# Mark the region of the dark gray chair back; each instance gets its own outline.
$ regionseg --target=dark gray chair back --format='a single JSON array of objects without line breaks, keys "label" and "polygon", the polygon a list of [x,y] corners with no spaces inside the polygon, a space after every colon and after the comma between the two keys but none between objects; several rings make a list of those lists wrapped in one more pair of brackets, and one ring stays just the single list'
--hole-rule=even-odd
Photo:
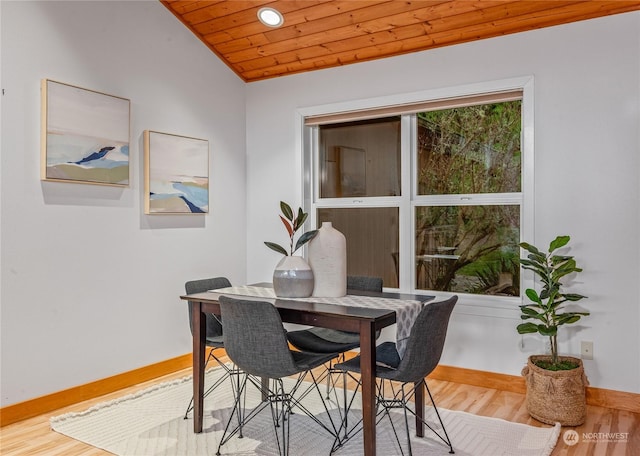
[{"label": "dark gray chair back", "polygon": [[403,382],[419,382],[435,369],[440,359],[444,345],[450,316],[458,299],[455,295],[444,301],[429,303],[424,306],[413,325],[404,355],[395,371],[391,371],[383,377]]},{"label": "dark gray chair back", "polygon": [[[204,292],[215,289],[231,287],[230,281],[225,277],[214,277],[216,278],[211,278],[189,281],[185,283],[185,289],[187,294],[192,294]],[[206,314],[206,337],[214,337],[222,335],[222,326],[217,318],[211,314]],[[192,322],[192,309],[193,303],[188,300],[189,327],[193,333]]]},{"label": "dark gray chair back", "polygon": [[356,276],[347,276],[347,289],[383,292],[383,279],[378,277]]},{"label": "dark gray chair back", "polygon": [[281,318],[277,309],[270,302],[236,299],[221,295],[219,300],[224,328],[223,340],[226,352],[230,359],[246,373],[267,378],[279,378],[299,373],[300,369],[296,364],[288,346],[286,334]]}]

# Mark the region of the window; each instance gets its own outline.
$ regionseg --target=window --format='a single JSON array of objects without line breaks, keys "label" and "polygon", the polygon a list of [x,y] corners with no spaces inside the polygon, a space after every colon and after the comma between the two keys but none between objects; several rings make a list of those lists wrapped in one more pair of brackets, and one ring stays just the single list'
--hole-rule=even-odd
[{"label": "window", "polygon": [[501,102],[417,113],[416,175],[417,191],[415,197],[415,233],[416,289],[478,294],[519,296],[519,262],[521,183],[521,100]]},{"label": "window", "polygon": [[319,163],[320,198],[333,198],[396,196],[400,194],[400,160],[401,156],[400,145],[400,117],[324,125],[320,126]]},{"label": "window", "polygon": [[[399,210],[401,190],[401,120],[399,116],[394,117],[332,124],[319,126],[318,145],[318,171],[317,175],[318,199],[324,204],[316,204],[317,226],[326,221],[332,222],[333,226],[344,234],[347,240],[347,265],[349,274],[382,277],[387,287],[397,288],[399,275],[396,264],[399,252]],[[386,204],[381,203],[387,198]]]},{"label": "window", "polygon": [[[530,160],[531,144],[532,124],[531,108],[523,109],[524,84],[516,88],[449,97],[427,98],[409,103],[306,115],[307,199],[313,225],[329,221],[346,236],[348,274],[382,276],[385,287],[411,292],[441,292],[473,295],[478,299],[519,297],[521,286],[518,262],[520,240],[526,238],[532,224],[531,205],[523,195],[532,183]],[[528,125],[528,135],[522,134]]]}]

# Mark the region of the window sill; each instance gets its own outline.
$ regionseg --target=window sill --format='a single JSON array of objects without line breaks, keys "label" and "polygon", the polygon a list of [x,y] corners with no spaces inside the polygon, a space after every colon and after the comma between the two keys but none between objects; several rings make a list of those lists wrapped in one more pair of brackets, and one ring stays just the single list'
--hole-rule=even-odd
[{"label": "window sill", "polygon": [[[484,296],[468,294],[458,294],[459,299],[454,309],[454,313],[458,314],[478,316],[482,316],[515,320],[520,320],[520,311],[519,307],[522,303],[522,299],[517,297],[506,297]],[[413,294],[422,294],[434,296],[436,301],[438,301],[446,299],[456,293],[446,293],[421,290],[416,290],[407,292]],[[404,292],[398,289],[385,290],[385,291]]]}]

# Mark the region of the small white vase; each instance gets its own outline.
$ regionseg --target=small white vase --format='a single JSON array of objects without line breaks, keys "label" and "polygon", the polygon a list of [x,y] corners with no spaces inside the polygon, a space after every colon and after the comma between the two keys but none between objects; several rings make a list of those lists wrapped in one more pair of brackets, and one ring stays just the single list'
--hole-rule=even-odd
[{"label": "small white vase", "polygon": [[297,298],[308,297],[312,294],[314,286],[314,275],[312,270],[306,260],[299,256],[284,256],[279,262],[274,270],[273,279],[273,285],[276,297]]},{"label": "small white vase", "polygon": [[313,271],[315,283],[312,296],[316,297],[340,297],[346,295],[347,260],[346,253],[346,239],[344,235],[333,227],[331,222],[323,222],[318,234],[309,242],[308,252],[309,264]]}]

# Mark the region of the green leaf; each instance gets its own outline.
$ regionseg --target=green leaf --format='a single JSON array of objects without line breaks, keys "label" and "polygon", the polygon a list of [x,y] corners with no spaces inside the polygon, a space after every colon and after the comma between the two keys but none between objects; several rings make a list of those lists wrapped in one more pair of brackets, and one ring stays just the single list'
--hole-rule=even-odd
[{"label": "green leaf", "polygon": [[540,253],[536,254],[537,253],[531,253],[526,257],[529,259],[540,266],[540,267],[544,267],[546,264],[546,256]]},{"label": "green leaf", "polygon": [[581,317],[580,315],[569,313],[565,314],[561,314],[556,316],[556,323],[558,326],[566,324],[571,324],[577,322]]},{"label": "green leaf", "polygon": [[574,302],[588,297],[579,294],[575,294],[571,293],[572,294],[565,294],[564,296],[567,301],[572,301]]},{"label": "green leaf", "polygon": [[264,242],[265,245],[271,249],[286,256],[288,256],[288,252],[281,246],[275,243],[269,242]]},{"label": "green leaf", "polygon": [[545,314],[539,313],[534,311],[534,313],[528,314],[523,313],[520,317],[521,319],[522,320],[535,319],[546,323],[546,319],[544,315]]},{"label": "green leaf", "polygon": [[528,306],[520,306],[521,312],[526,315],[536,317],[542,315],[534,309]]},{"label": "green leaf", "polygon": [[542,273],[546,273],[546,270],[544,266],[541,262],[537,261],[533,261],[529,259],[520,259],[520,264],[524,267],[535,271],[539,271]]},{"label": "green leaf", "polygon": [[308,242],[316,236],[318,232],[318,230],[313,230],[305,233],[301,236],[300,237],[297,242],[295,248],[292,253],[296,251],[306,243]]},{"label": "green leaf", "polygon": [[308,214],[303,212],[301,208],[299,208],[298,216],[297,217],[295,223],[295,228],[296,230],[302,227],[308,216]]},{"label": "green leaf", "polygon": [[531,253],[540,255],[541,253],[536,247],[528,243],[524,242],[523,242],[519,244],[520,247],[526,250]]},{"label": "green leaf", "polygon": [[280,207],[282,212],[289,221],[293,222],[294,218],[293,212],[290,206],[286,203],[282,201],[280,203]]},{"label": "green leaf", "polygon": [[528,322],[530,323],[523,323],[518,325],[517,328],[518,333],[520,334],[537,333],[538,331],[538,326],[533,323]]},{"label": "green leaf", "polygon": [[565,312],[567,313],[557,314],[558,319],[559,318],[562,318],[566,316],[572,317],[575,316],[587,316],[590,314],[587,312]]},{"label": "green leaf", "polygon": [[549,248],[549,252],[553,252],[554,250],[558,249],[567,245],[570,240],[570,236],[557,236],[556,239],[551,242]]},{"label": "green leaf", "polygon": [[540,334],[544,336],[552,336],[557,335],[557,326],[538,325],[537,327]]},{"label": "green leaf", "polygon": [[542,304],[542,302],[536,291],[533,289],[527,289],[525,293],[530,300],[535,302],[539,304]]},{"label": "green leaf", "polygon": [[556,273],[561,273],[564,275],[567,273],[574,272],[576,269],[576,263],[573,257],[565,258],[567,257],[561,258],[553,257],[552,260],[553,268]]},{"label": "green leaf", "polygon": [[543,260],[542,262],[538,261],[532,261],[525,258],[521,258],[520,263],[524,269],[528,269],[534,272],[540,276],[544,278],[547,274],[547,269]]},{"label": "green leaf", "polygon": [[551,263],[554,265],[573,259],[573,256],[558,255],[554,255],[552,256],[551,257]]}]

